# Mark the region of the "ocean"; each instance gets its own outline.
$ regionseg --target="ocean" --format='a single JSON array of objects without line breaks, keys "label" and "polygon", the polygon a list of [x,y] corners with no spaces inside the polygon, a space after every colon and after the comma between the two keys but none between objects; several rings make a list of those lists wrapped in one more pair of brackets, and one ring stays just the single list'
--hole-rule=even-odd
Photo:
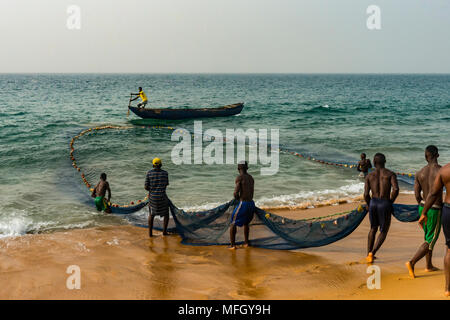
[{"label": "ocean", "polygon": [[[256,74],[252,75],[158,74],[1,74],[0,79],[0,237],[68,229],[128,223],[123,217],[99,213],[85,201],[89,193],[75,169],[71,166],[69,141],[83,129],[105,125],[133,126],[126,130],[110,130],[84,136],[76,142],[76,160],[94,183],[102,171],[106,172],[112,189],[113,202],[124,203],[145,197],[144,179],[154,157],[161,158],[170,180],[168,195],[176,206],[190,210],[211,208],[232,199],[237,165],[176,165],[171,160],[171,151],[176,142],[171,140],[171,131],[150,126],[168,126],[193,130],[194,120],[169,121],[141,120],[134,115],[127,116],[128,95],[142,85],[149,99],[148,107],[214,107],[240,102],[246,103],[242,113],[232,117],[202,119],[203,129],[211,129],[279,129],[281,146],[319,157],[341,161],[358,161],[360,152],[365,152],[371,159],[376,152],[383,152],[387,158],[387,167],[397,171],[413,173],[425,165],[424,149],[429,143],[440,147],[440,163],[450,162],[450,75],[330,75]],[[261,165],[250,166],[249,172],[255,177],[255,200],[258,206],[269,208],[294,207],[304,203],[361,195],[364,185],[355,170],[326,166],[281,152],[278,174],[268,176],[260,175]],[[411,185],[401,184],[401,192],[411,192]]]}]

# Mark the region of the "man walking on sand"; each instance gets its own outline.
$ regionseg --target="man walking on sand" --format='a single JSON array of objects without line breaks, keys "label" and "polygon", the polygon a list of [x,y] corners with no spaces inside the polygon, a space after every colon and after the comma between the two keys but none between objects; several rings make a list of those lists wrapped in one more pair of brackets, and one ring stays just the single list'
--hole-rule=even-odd
[{"label": "man walking on sand", "polygon": [[240,201],[234,210],[231,218],[230,237],[231,242],[230,249],[236,249],[235,239],[236,237],[236,226],[240,227],[244,226],[244,245],[245,247],[249,246],[249,225],[254,216],[255,206],[253,199],[254,189],[254,180],[252,176],[247,173],[248,167],[248,163],[245,161],[241,161],[238,165],[239,176],[235,179],[235,185],[234,198]]},{"label": "man walking on sand", "polygon": [[162,165],[161,159],[155,157],[152,162],[153,166],[152,170],[148,171],[145,182],[145,188],[149,193],[149,236],[152,237],[153,235],[153,224],[155,216],[161,216],[164,218],[163,225],[163,236],[167,234],[167,228],[169,220],[169,209],[168,198],[166,194],[166,189],[169,184],[168,174],[167,171],[161,169]]},{"label": "man walking on sand", "polygon": [[428,215],[432,206],[442,194],[444,186],[446,189],[446,193],[442,210],[442,225],[447,248],[444,260],[445,278],[446,279],[445,286],[445,296],[450,296],[450,163],[442,167],[437,174],[430,193],[425,202],[419,222],[420,226],[426,226],[428,223]]},{"label": "man walking on sand", "polygon": [[[442,191],[441,195],[437,197],[436,201],[432,204],[432,208],[427,212],[427,224],[423,226],[425,241],[419,248],[416,254],[410,261],[405,263],[411,277],[415,279],[414,269],[417,262],[425,256],[426,258],[426,267],[425,271],[429,272],[439,270],[432,265],[432,251],[439,236],[441,225]],[[425,158],[428,164],[419,171],[416,174],[414,190],[416,199],[419,205],[419,212],[421,215],[423,211],[424,201],[430,192],[436,177],[441,167],[438,163],[438,148],[430,144],[425,151]]]},{"label": "man walking on sand", "polygon": [[[391,216],[393,209],[392,205],[399,194],[399,189],[397,179],[395,173],[385,168],[386,159],[384,155],[378,152],[374,157],[375,170],[367,175],[365,182],[364,198],[369,208],[369,215],[371,228],[368,235],[368,254],[366,259],[368,263],[372,263],[375,258],[375,254],[380,248],[387,236],[391,221]],[[375,239],[378,228],[381,230],[374,248]]]}]

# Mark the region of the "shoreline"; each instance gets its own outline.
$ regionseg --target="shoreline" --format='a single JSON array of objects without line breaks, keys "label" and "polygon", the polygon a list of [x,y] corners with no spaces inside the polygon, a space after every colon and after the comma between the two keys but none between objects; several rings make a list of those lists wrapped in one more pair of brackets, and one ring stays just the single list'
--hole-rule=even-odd
[{"label": "shoreline", "polygon": [[[416,269],[418,278],[409,279],[404,263],[412,256],[423,241],[423,234],[416,223],[401,223],[394,219],[387,240],[377,255],[379,259],[374,263],[381,268],[381,290],[369,290],[366,285],[367,277],[367,265],[364,261],[369,224],[367,216],[361,225],[349,236],[328,246],[290,251],[282,251],[254,248],[240,248],[233,252],[222,246],[194,246],[182,245],[178,235],[163,237],[156,231],[156,237],[148,239],[148,229],[131,226],[110,226],[22,236],[0,239],[0,280],[3,285],[0,291],[0,299],[446,299],[444,295],[443,254],[445,247],[442,234],[436,243],[433,262],[441,270],[430,273],[423,272],[424,260],[418,263]],[[305,210],[271,210],[276,214],[298,219],[331,214],[353,210],[359,203],[346,203]],[[71,265],[79,265],[81,272],[81,290],[66,289],[67,268]],[[414,196],[402,194],[396,202],[403,203],[415,203]]]}]

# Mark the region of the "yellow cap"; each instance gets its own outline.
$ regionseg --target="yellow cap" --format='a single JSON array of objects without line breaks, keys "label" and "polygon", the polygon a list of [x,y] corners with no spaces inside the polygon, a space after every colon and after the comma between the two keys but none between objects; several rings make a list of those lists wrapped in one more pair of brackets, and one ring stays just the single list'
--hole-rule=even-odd
[{"label": "yellow cap", "polygon": [[161,165],[161,159],[157,158],[154,158],[152,162],[153,165]]}]

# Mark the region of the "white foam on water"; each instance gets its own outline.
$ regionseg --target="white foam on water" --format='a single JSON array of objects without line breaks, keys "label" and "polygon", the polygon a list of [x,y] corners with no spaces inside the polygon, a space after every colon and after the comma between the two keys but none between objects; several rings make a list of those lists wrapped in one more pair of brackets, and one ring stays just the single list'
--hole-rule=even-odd
[{"label": "white foam on water", "polygon": [[[295,194],[279,195],[268,197],[262,197],[255,201],[256,206],[268,208],[294,207],[299,206],[305,203],[324,201],[357,196],[362,194],[364,189],[364,183],[359,181],[350,180],[346,180],[349,184],[340,187],[335,189],[328,189],[312,191],[303,191]],[[199,205],[195,205],[183,207],[183,211],[203,211],[215,208],[224,203],[218,202],[212,202],[210,203],[206,203]]]},{"label": "white foam on water", "polygon": [[16,236],[24,235],[29,230],[33,223],[31,219],[27,216],[25,210],[15,210],[7,214],[2,214],[0,217],[0,238]]},{"label": "white foam on water", "polygon": [[263,197],[256,201],[256,205],[259,207],[273,208],[282,207],[295,207],[303,204],[304,203],[318,202],[322,201],[333,200],[354,196],[361,195],[364,189],[364,183],[360,182],[351,182],[350,184],[334,189],[328,189],[312,191],[303,191],[298,193],[285,195],[279,195],[271,197]]}]

